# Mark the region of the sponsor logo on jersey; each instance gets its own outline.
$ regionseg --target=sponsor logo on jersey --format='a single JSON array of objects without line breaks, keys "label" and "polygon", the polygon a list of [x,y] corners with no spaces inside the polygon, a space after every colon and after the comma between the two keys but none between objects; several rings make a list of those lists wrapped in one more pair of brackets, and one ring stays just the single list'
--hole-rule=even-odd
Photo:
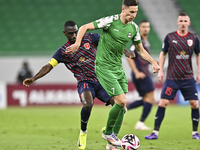
[{"label": "sponsor logo on jersey", "polygon": [[176,59],[189,59],[189,55],[188,54],[187,56],[185,51],[181,51],[180,54],[181,55],[176,55]]},{"label": "sponsor logo on jersey", "polygon": [[90,44],[89,43],[85,43],[84,46],[85,49],[90,49]]},{"label": "sponsor logo on jersey", "polygon": [[178,41],[174,40],[172,42],[177,44],[177,42]]},{"label": "sponsor logo on jersey", "polygon": [[187,40],[188,47],[189,45],[191,47],[193,44],[193,40],[189,39],[190,40]]},{"label": "sponsor logo on jersey", "polygon": [[128,38],[131,38],[131,32],[128,33]]},{"label": "sponsor logo on jersey", "polygon": [[120,30],[117,29],[113,29],[118,32]]}]

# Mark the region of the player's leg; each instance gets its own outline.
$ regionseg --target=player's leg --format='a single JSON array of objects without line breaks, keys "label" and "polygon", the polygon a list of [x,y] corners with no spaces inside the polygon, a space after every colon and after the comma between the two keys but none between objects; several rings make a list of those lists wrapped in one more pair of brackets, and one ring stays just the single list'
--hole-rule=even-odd
[{"label": "player's leg", "polygon": [[[136,79],[134,73],[131,73],[132,78],[132,82],[134,85],[140,96],[144,96],[142,95],[141,95],[143,88],[141,86],[143,83],[143,79]],[[136,100],[132,102],[126,106],[127,110],[130,110],[136,108],[140,106],[143,106],[144,102],[143,104],[143,98],[139,100]],[[144,83],[145,85],[145,82]]]},{"label": "player's leg", "polygon": [[81,110],[81,130],[79,135],[78,144],[79,149],[80,149],[84,150],[86,146],[87,132],[87,125],[91,112],[93,106],[93,102],[94,96],[93,97],[94,92],[92,84],[91,85],[89,81],[78,82],[78,92],[80,96],[80,99],[83,105],[82,109]]},{"label": "player's leg", "polygon": [[154,128],[153,132],[149,135],[145,136],[145,139],[150,139],[148,140],[157,139],[158,137],[160,127],[165,115],[165,111],[167,106],[168,106],[169,102],[169,100],[173,100],[176,94],[176,93],[180,86],[180,84],[175,81],[171,80],[166,80],[163,86],[163,88],[161,94],[161,99],[159,103],[159,104],[155,117]]},{"label": "player's leg", "polygon": [[[114,129],[114,127],[116,123],[117,119],[119,119],[118,122],[119,120],[117,127],[119,124],[119,129],[120,129],[124,114],[124,111],[123,111],[126,100],[126,98],[125,94],[120,94],[122,95],[114,96],[115,102],[115,103],[111,109],[110,109],[107,121],[106,128],[104,132],[103,134],[102,132],[102,136],[103,138],[111,143],[116,146],[121,146],[121,142],[116,136],[113,131]],[[119,121],[120,120],[122,121]]]},{"label": "player's leg", "polygon": [[187,79],[189,80],[184,80],[182,83],[181,89],[180,89],[183,96],[185,100],[189,100],[189,101],[191,108],[191,114],[193,130],[192,133],[192,138],[195,139],[200,139],[200,135],[198,133],[199,116],[199,110],[198,97],[198,93],[196,87],[196,81],[193,79]]},{"label": "player's leg", "polygon": [[191,115],[193,128],[192,135],[193,135],[193,139],[200,139],[200,136],[198,132],[199,118],[199,107],[198,100],[190,100],[189,103],[190,101],[191,111]]},{"label": "player's leg", "polygon": [[149,114],[151,110],[152,106],[154,103],[154,91],[152,91],[148,93],[143,96],[143,99],[144,101],[142,114],[140,120],[136,123],[135,128],[137,130],[150,130],[151,128],[146,126],[144,123],[144,122]]},{"label": "player's leg", "polygon": [[150,130],[150,128],[145,125],[144,122],[147,117],[149,114],[151,110],[152,106],[154,103],[154,85],[152,80],[151,77],[147,76],[143,79],[140,79],[140,81],[137,85],[137,89],[139,93],[139,95],[143,97],[143,109],[142,114],[140,120],[136,123],[135,128],[135,129],[140,130]]},{"label": "player's leg", "polygon": [[[116,70],[110,70],[102,68],[101,68],[96,65],[95,67],[95,71],[100,83],[101,83],[102,86],[110,96],[114,97],[115,101],[115,103],[111,109],[110,110],[108,117],[105,131],[102,134],[103,139],[104,139],[110,142],[114,145],[117,146],[121,146],[121,141],[117,138],[113,132],[113,128],[115,124],[116,120],[120,113],[124,108],[124,106],[126,102],[126,97],[122,88],[118,80],[122,75],[125,75],[125,71],[121,72],[119,70],[115,71]],[[127,88],[128,90],[128,87]]]}]

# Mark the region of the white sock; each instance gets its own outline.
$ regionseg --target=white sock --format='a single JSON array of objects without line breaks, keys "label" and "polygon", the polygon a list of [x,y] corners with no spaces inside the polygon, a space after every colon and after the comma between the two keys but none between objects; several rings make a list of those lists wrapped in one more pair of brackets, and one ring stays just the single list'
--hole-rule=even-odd
[{"label": "white sock", "polygon": [[199,132],[197,131],[192,131],[192,135],[196,134],[197,133]]},{"label": "white sock", "polygon": [[156,136],[157,135],[158,137],[159,131],[153,130],[153,134],[154,132]]},{"label": "white sock", "polygon": [[87,131],[88,130],[84,131],[81,130],[82,133],[87,134]]}]

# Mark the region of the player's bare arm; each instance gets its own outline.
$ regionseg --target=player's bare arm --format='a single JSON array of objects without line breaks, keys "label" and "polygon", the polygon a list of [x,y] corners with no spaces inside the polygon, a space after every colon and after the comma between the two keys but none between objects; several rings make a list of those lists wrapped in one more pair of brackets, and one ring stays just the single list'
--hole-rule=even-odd
[{"label": "player's bare arm", "polygon": [[47,65],[43,66],[40,70],[34,77],[25,79],[23,82],[23,84],[25,87],[29,87],[30,83],[31,84],[38,79],[44,76],[51,71],[53,67],[52,66],[52,65],[48,63]]},{"label": "player's bare arm", "polygon": [[198,69],[198,73],[196,79],[196,80],[198,83],[199,86],[200,84],[200,54],[199,52],[196,56],[197,65]]},{"label": "player's bare arm", "polygon": [[90,30],[94,30],[95,28],[93,22],[86,24],[80,27],[78,32],[76,42],[70,46],[66,48],[66,53],[73,53],[77,51],[80,46],[81,42],[83,37],[86,32],[86,31]]},{"label": "player's bare arm", "polygon": [[166,58],[166,54],[162,51],[161,50],[159,57],[159,63],[160,69],[158,73],[158,80],[161,82],[163,82],[164,75],[163,70],[164,63]]},{"label": "player's bare arm", "polygon": [[157,73],[160,69],[159,65],[157,63],[149,54],[143,47],[142,43],[138,43],[140,44],[135,45],[135,47],[137,51],[138,54],[145,60],[149,61],[152,65],[153,73]]},{"label": "player's bare arm", "polygon": [[131,59],[134,59],[135,57],[135,53],[133,52],[131,52],[126,49],[124,49],[123,54],[124,52],[125,56]]}]

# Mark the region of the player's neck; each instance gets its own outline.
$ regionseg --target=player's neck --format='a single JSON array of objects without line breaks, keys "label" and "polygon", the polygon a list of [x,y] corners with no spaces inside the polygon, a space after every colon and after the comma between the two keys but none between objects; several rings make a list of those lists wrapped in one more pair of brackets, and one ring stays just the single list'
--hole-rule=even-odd
[{"label": "player's neck", "polygon": [[126,25],[126,24],[130,23],[125,19],[125,16],[124,18],[122,12],[120,15],[120,19],[122,23]]},{"label": "player's neck", "polygon": [[186,36],[188,34],[188,30],[179,30],[177,31],[178,35],[182,36]]}]

